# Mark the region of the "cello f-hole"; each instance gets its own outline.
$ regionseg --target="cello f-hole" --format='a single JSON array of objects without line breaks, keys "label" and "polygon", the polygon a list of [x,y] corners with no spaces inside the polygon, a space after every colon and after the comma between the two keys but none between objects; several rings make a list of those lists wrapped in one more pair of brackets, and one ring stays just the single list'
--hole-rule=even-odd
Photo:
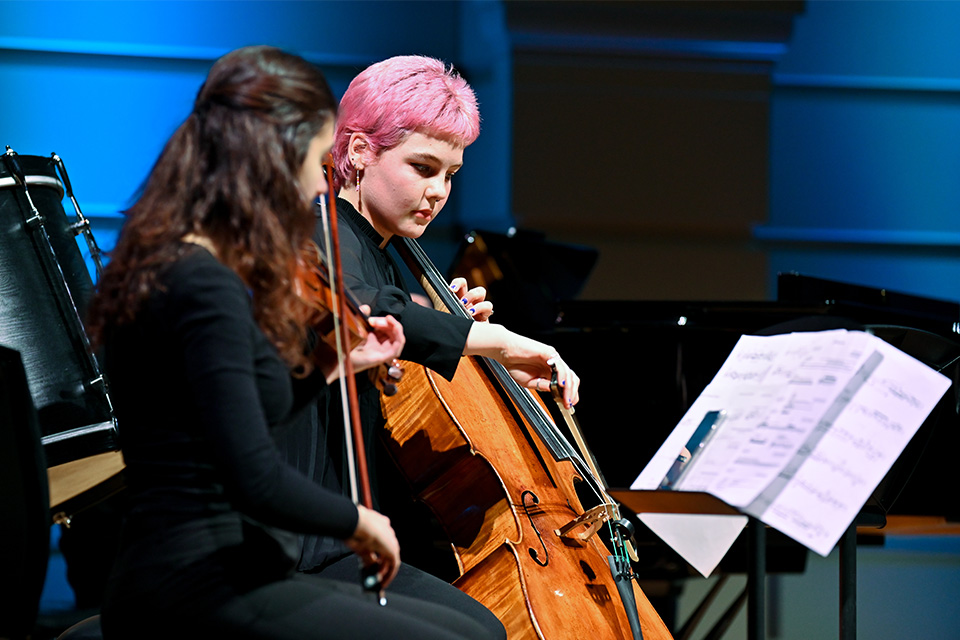
[{"label": "cello f-hole", "polygon": [[[545,560],[541,561],[537,550],[532,547],[528,549],[530,555],[537,564],[543,567],[549,566],[549,554],[538,528],[534,522],[530,513],[530,506],[539,504],[540,500],[531,490],[524,490],[521,495],[521,499],[524,511],[539,540],[544,553]],[[527,500],[528,495],[531,497],[532,505],[528,505]]]}]

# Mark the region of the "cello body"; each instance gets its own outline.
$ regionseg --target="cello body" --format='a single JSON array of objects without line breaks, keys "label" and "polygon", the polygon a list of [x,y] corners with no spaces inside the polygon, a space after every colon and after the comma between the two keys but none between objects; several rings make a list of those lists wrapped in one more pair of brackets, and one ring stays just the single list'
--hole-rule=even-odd
[{"label": "cello body", "polygon": [[[387,446],[417,497],[431,509],[445,529],[461,573],[453,584],[489,608],[505,626],[510,640],[583,638],[628,639],[635,638],[607,558],[609,552],[595,535],[584,539],[559,535],[558,530],[584,513],[574,486],[583,476],[569,460],[557,459],[525,414],[490,371],[488,361],[477,357],[463,357],[452,382],[417,364],[406,363],[402,394],[381,398],[387,421]],[[672,635],[640,589],[631,580],[644,640],[668,640]]]}]

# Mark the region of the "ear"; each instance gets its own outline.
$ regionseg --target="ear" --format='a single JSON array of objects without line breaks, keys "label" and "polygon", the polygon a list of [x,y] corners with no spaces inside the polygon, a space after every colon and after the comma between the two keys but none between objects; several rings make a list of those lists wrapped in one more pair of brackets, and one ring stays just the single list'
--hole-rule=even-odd
[{"label": "ear", "polygon": [[368,164],[368,156],[370,149],[370,145],[366,134],[359,132],[355,132],[350,135],[347,148],[348,157],[355,168],[361,170]]}]

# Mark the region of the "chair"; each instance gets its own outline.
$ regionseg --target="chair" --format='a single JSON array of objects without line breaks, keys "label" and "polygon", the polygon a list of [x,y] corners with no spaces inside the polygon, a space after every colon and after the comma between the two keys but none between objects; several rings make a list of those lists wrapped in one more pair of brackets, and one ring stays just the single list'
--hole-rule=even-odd
[{"label": "chair", "polygon": [[[42,445],[39,424],[19,352],[0,345],[0,566],[4,567],[4,579],[0,581],[0,637],[16,640],[29,637],[34,629],[47,568],[50,546],[50,519],[46,461]],[[101,638],[98,619],[94,617],[81,622],[59,636],[63,640],[92,640]]]}]

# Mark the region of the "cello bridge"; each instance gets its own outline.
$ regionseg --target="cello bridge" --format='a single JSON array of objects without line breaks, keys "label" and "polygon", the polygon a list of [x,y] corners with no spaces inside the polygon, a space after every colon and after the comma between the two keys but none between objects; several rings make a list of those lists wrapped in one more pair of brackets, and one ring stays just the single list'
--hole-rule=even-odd
[{"label": "cello bridge", "polygon": [[609,521],[615,515],[613,512],[614,506],[609,504],[602,504],[588,510],[562,527],[555,530],[556,535],[563,539],[579,541],[589,540],[605,522]]}]

